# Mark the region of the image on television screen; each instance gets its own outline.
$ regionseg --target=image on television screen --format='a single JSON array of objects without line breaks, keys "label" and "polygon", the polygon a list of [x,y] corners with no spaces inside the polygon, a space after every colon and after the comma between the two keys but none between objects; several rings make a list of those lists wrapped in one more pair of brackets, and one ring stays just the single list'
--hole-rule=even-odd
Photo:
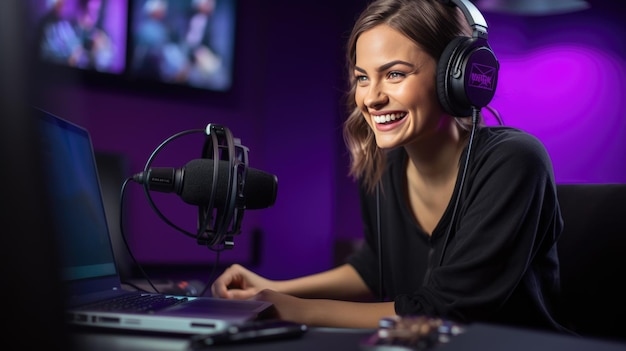
[{"label": "image on television screen", "polygon": [[129,8],[131,21],[129,33],[129,58],[128,67],[129,75],[133,80],[164,83],[217,91],[227,91],[231,88],[235,42],[235,0],[132,0]]},{"label": "image on television screen", "polygon": [[126,67],[127,38],[128,22],[128,0],[29,0],[28,10],[34,32],[33,42],[36,54],[42,62],[92,71],[116,74],[124,74]]}]

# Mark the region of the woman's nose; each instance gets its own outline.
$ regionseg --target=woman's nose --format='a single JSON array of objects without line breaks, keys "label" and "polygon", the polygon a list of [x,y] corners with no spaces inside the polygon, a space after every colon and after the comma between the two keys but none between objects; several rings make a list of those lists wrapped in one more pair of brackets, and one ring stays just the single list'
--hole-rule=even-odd
[{"label": "woman's nose", "polygon": [[384,104],[388,101],[388,97],[380,86],[379,84],[371,84],[368,91],[364,101],[365,105],[369,107],[376,107]]}]

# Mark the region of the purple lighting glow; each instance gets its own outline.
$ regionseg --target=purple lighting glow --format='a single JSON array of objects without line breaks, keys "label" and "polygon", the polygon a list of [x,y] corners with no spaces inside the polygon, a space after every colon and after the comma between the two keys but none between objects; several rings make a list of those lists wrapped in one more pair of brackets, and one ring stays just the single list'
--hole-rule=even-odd
[{"label": "purple lighting glow", "polygon": [[501,65],[498,88],[492,104],[503,116],[505,124],[518,127],[532,133],[544,142],[553,160],[557,182],[561,183],[580,182],[598,183],[609,182],[626,182],[626,105],[624,101],[626,89],[624,79],[626,72],[623,59],[590,46],[554,44],[512,55],[499,57]]}]

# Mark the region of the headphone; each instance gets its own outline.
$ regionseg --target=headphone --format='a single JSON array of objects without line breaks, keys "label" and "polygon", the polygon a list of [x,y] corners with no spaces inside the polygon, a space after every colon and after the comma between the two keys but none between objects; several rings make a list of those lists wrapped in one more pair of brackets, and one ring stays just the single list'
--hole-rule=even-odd
[{"label": "headphone", "polygon": [[496,89],[499,64],[497,58],[487,42],[488,37],[486,21],[476,6],[468,0],[440,0],[443,4],[457,6],[463,13],[471,27],[473,32],[471,37],[463,36],[456,37],[448,43],[438,61],[437,74],[437,91],[440,103],[445,111],[454,117],[463,117],[472,115],[473,108],[479,110],[491,101]]}]

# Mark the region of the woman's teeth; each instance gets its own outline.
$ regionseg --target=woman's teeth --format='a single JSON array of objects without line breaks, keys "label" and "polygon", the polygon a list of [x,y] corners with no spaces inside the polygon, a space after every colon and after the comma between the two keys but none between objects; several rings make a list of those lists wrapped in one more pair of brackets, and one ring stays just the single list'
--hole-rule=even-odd
[{"label": "woman's teeth", "polygon": [[393,114],[378,115],[373,117],[374,122],[378,124],[384,124],[393,122],[401,119],[406,116],[404,113],[391,113]]}]

